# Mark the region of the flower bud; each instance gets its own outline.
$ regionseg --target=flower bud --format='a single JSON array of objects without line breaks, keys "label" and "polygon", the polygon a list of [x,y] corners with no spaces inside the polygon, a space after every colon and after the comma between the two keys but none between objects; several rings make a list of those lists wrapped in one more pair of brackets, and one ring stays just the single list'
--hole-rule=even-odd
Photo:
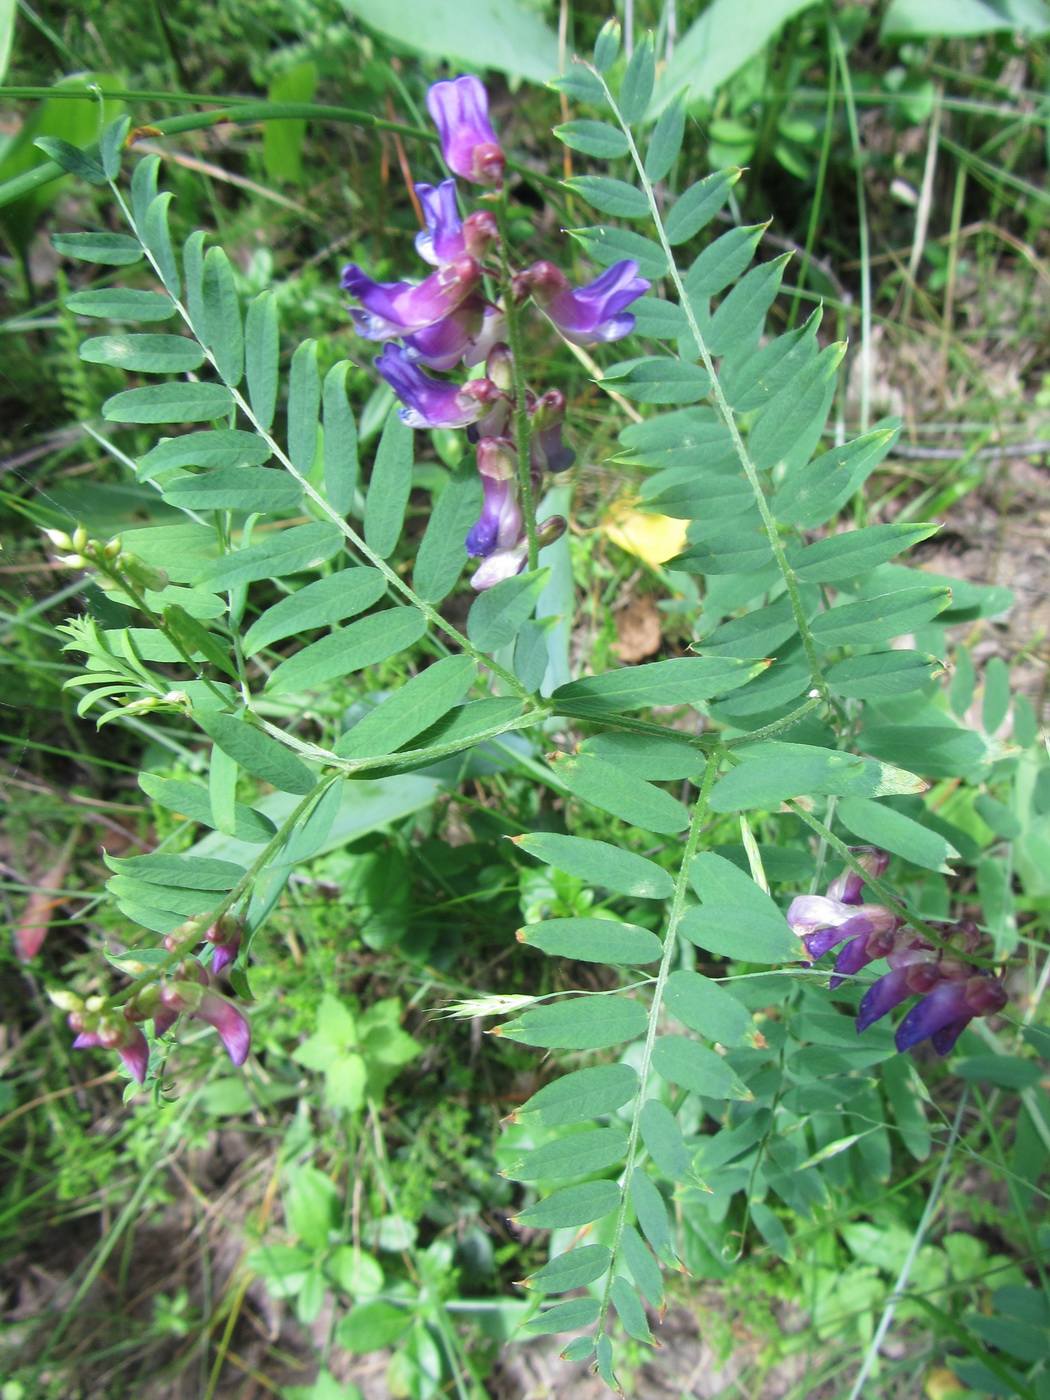
[{"label": "flower bud", "polygon": [[72,548],[76,551],[81,553],[85,551],[89,542],[88,533],[83,525],[78,525],[75,530],[71,540]]},{"label": "flower bud", "polygon": [[52,1003],[60,1010],[68,1012],[80,1011],[84,1009],[84,1001],[79,995],[68,989],[57,988],[48,990],[47,994]]},{"label": "flower bud", "polygon": [[63,531],[56,529],[43,529],[42,532],[45,536],[56,549],[68,551],[73,548],[73,542],[69,534]]}]

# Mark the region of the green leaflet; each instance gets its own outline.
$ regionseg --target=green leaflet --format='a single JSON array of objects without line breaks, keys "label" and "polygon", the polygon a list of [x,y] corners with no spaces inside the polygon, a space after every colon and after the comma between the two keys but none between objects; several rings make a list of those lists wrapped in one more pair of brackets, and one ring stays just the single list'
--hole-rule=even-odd
[{"label": "green leaflet", "polygon": [[648,201],[643,191],[625,181],[602,176],[585,175],[572,177],[564,182],[566,186],[578,194],[596,209],[612,217],[625,218],[649,218]]},{"label": "green leaflet", "polygon": [[80,232],[52,235],[51,242],[56,251],[65,256],[69,256],[103,265],[116,266],[127,266],[137,261],[143,256],[141,247],[136,239],[126,234],[97,232]]},{"label": "green leaflet", "polygon": [[611,764],[587,754],[572,756],[556,755],[555,766],[558,777],[575,795],[632,824],[651,831],[670,834],[683,830],[688,824],[688,814],[680,802],[665,791],[643,780],[630,777]]},{"label": "green leaflet", "polygon": [[547,1293],[567,1292],[585,1286],[600,1277],[607,1271],[612,1259],[611,1252],[606,1245],[592,1244],[579,1246],[557,1257],[526,1280],[528,1287],[536,1291]]},{"label": "green leaflet", "polygon": [[778,293],[790,254],[784,254],[775,259],[751,269],[730,291],[713,315],[705,336],[709,352],[716,356],[724,356],[755,349],[764,327],[766,316]]},{"label": "green leaflet", "polygon": [[639,508],[677,518],[693,520],[713,517],[720,523],[753,510],[754,496],[745,478],[733,475],[697,475],[693,473],[686,477],[669,479],[669,474],[661,473],[648,481],[642,488],[643,505]]},{"label": "green leaflet", "polygon": [[167,291],[174,297],[180,296],[181,283],[168,225],[168,208],[174,196],[169,190],[155,195],[150,199],[138,230],[143,243],[152,255]]},{"label": "green leaflet", "polygon": [[553,1004],[536,1006],[500,1028],[498,1032],[501,1036],[535,1046],[576,1050],[605,1048],[631,1041],[645,1032],[648,1020],[646,1009],[640,1002],[623,995],[588,995],[569,998]]},{"label": "green leaflet", "polygon": [[175,315],[176,307],[171,298],[164,294],[153,291],[113,287],[73,293],[66,298],[66,306],[76,314],[110,320],[141,321],[149,322],[166,320]]},{"label": "green leaflet", "polygon": [[123,391],[107,399],[101,408],[106,421],[150,424],[155,423],[199,422],[225,417],[233,406],[229,390],[224,385],[188,382],[174,382]]},{"label": "green leaflet", "polygon": [[795,552],[789,551],[788,560],[799,580],[829,583],[855,578],[884,563],[936,532],[940,527],[935,524],[883,524],[830,536]]},{"label": "green leaflet", "polygon": [[419,547],[413,572],[413,588],[426,602],[437,603],[446,597],[458,580],[467,557],[465,545],[466,536],[480,514],[482,503],[481,478],[473,461],[466,457],[452,471],[446,484],[434,503],[424,535]]},{"label": "green leaflet", "polygon": [[330,505],[338,514],[347,515],[353,506],[359,475],[357,431],[353,412],[347,398],[346,377],[351,365],[348,360],[337,362],[326,374],[322,389],[324,430],[323,451],[325,494]]},{"label": "green leaflet", "polygon": [[[730,168],[713,174],[691,186],[675,201],[665,219],[665,231],[669,242],[674,246],[686,242],[710,222],[727,201],[732,188],[744,173],[739,168]],[[744,262],[744,267],[750,259],[750,255]]]},{"label": "green leaflet", "polygon": [[661,114],[654,128],[647,147],[644,162],[645,175],[651,183],[658,183],[668,174],[680,152],[684,136],[686,115],[684,99],[677,95]]},{"label": "green leaflet", "polygon": [[951,873],[947,861],[958,858],[958,853],[943,836],[890,807],[864,798],[846,798],[839,803],[836,812],[837,820],[864,842],[875,844],[921,867]]},{"label": "green leaflet", "polygon": [[671,876],[659,866],[631,851],[603,842],[552,833],[538,833],[512,838],[517,846],[558,869],[616,893],[650,899],[667,899],[673,894],[674,886]]},{"label": "green leaflet", "polygon": [[626,1154],[628,1141],[626,1133],[619,1129],[597,1127],[559,1138],[527,1153],[511,1168],[506,1169],[502,1174],[515,1180],[528,1181],[574,1177],[602,1170],[621,1162]]},{"label": "green leaflet", "polygon": [[915,691],[943,674],[943,667],[934,657],[910,650],[880,651],[847,658],[830,667],[825,675],[829,688],[833,694],[868,700],[887,698]]},{"label": "green leaflet", "polygon": [[600,266],[607,267],[625,259],[631,259],[637,262],[642,276],[654,280],[667,275],[668,265],[666,256],[658,243],[634,231],[604,226],[597,226],[567,231]]},{"label": "green leaflet", "polygon": [[176,888],[155,884],[124,876],[114,875],[106,883],[107,890],[124,903],[132,903],[142,907],[149,907],[163,914],[177,914],[183,920],[207,913],[209,907],[216,902],[214,897],[209,899],[194,889]]},{"label": "green leaflet", "polygon": [[693,544],[686,550],[668,562],[668,567],[709,575],[732,574],[744,574],[756,571],[772,559],[772,551],[767,537],[761,532],[730,529],[717,535],[714,539],[708,539]]},{"label": "green leaflet", "polygon": [[[697,649],[727,658],[763,658],[776,655],[778,648],[797,632],[789,598],[783,596],[774,603],[722,624],[696,644]],[[757,674],[753,668],[750,675]]]},{"label": "green leaflet", "polygon": [[212,352],[220,377],[231,387],[238,385],[244,373],[244,335],[239,298],[232,268],[228,256],[221,247],[209,248],[204,260],[202,290],[204,343]]},{"label": "green leaflet", "polygon": [[581,1226],[600,1219],[609,1214],[619,1205],[621,1192],[616,1182],[600,1180],[562,1188],[517,1214],[515,1220],[520,1224],[535,1228],[551,1229]]},{"label": "green leaflet", "polygon": [[602,159],[613,159],[627,154],[629,150],[628,140],[619,128],[603,122],[587,119],[583,119],[562,124],[553,128],[553,134],[567,146],[584,154]]},{"label": "green leaflet", "polygon": [[550,697],[560,712],[580,717],[595,717],[659,705],[694,704],[743,684],[765,667],[747,665],[739,659],[701,658],[677,658],[630,667],[571,682],[556,689]]},{"label": "green leaflet", "polygon": [[718,294],[739,278],[753,258],[756,249],[767,224],[737,227],[715,239],[694,261],[684,280],[685,293],[693,303],[701,303],[704,299]]},{"label": "green leaflet", "polygon": [[[772,470],[783,462],[788,468],[788,481],[802,463],[807,463],[820,438],[834,392],[838,367],[845,353],[845,344],[831,344],[774,395],[757,416],[748,441],[753,463],[759,471]],[[773,514],[782,519],[778,512],[779,494],[772,504]]]},{"label": "green leaflet", "polygon": [[317,688],[327,682],[383,660],[411,646],[425,634],[427,627],[426,617],[414,608],[396,607],[373,614],[345,628],[336,629],[327,636],[309,645],[276,668],[267,681],[266,691],[277,693]]},{"label": "green leaflet", "polygon": [[650,339],[677,340],[688,334],[688,321],[682,309],[678,304],[653,295],[646,295],[631,303],[631,313],[635,318],[635,334]]},{"label": "green leaflet", "polygon": [[660,1191],[642,1169],[635,1167],[630,1180],[630,1195],[639,1226],[658,1258],[671,1265],[677,1262],[672,1238],[667,1206]]},{"label": "green leaflet", "polygon": [[656,1098],[650,1098],[643,1104],[639,1117],[639,1125],[643,1144],[659,1171],[672,1180],[684,1183],[695,1180],[691,1155],[685,1144],[678,1122],[668,1108]]},{"label": "green leaflet", "polygon": [[346,568],[309,584],[279,601],[268,609],[253,623],[244,636],[243,647],[245,656],[249,657],[275,641],[323,626],[330,626],[367,609],[382,598],[386,590],[386,580],[378,571],[367,567]]},{"label": "green leaflet", "polygon": [[352,1353],[362,1354],[381,1349],[394,1343],[409,1327],[413,1320],[413,1313],[407,1308],[403,1308],[381,1301],[374,1301],[355,1305],[339,1322],[336,1329],[336,1339],[341,1347]]},{"label": "green leaflet", "polygon": [[392,553],[400,537],[412,482],[414,450],[414,431],[401,420],[396,406],[392,406],[387,416],[373,466],[366,499],[364,529],[366,543],[380,558],[386,558]]},{"label": "green leaflet", "polygon": [[814,618],[810,626],[815,640],[823,647],[879,643],[912,631],[946,609],[951,604],[952,594],[948,587],[923,587],[906,589],[840,605]]},{"label": "green leaflet", "polygon": [[533,612],[537,598],[549,581],[550,569],[544,568],[502,580],[478,595],[473,602],[467,621],[467,633],[471,642],[482,652],[493,652],[513,641],[520,629]]},{"label": "green leaflet", "polygon": [[583,1122],[615,1111],[634,1097],[639,1087],[638,1075],[631,1066],[623,1063],[590,1067],[564,1075],[542,1088],[512,1115],[512,1121],[535,1120],[547,1128]]},{"label": "green leaflet", "polygon": [[652,781],[678,781],[695,778],[702,772],[706,762],[706,755],[683,738],[673,737],[673,730],[667,736],[611,731],[592,736],[581,744],[578,751],[618,765],[627,773]]},{"label": "green leaflet", "polygon": [[605,91],[599,79],[579,59],[574,59],[568,71],[548,80],[548,86],[560,92],[564,92],[578,101],[585,102],[595,106],[602,106],[606,103]]},{"label": "green leaflet", "polygon": [[[208,790],[194,782],[162,778],[150,773],[141,773],[138,780],[143,791],[161,806],[198,823],[211,827],[215,826]],[[255,844],[266,844],[277,830],[268,817],[240,803],[234,805],[235,835],[239,840]]]},{"label": "green leaflet", "polygon": [[[612,1281],[610,1297],[620,1321],[628,1335],[639,1341],[651,1344],[653,1339],[649,1329],[644,1307],[638,1293],[624,1277],[619,1276]],[[659,1272],[658,1267],[653,1259],[653,1267]],[[624,1253],[627,1253],[625,1232]]]},{"label": "green leaflet", "polygon": [[598,1300],[590,1298],[580,1298],[564,1302],[542,1312],[536,1317],[524,1324],[522,1330],[533,1336],[549,1335],[561,1332],[576,1331],[591,1324],[597,1319],[600,1309]]},{"label": "green leaflet", "polygon": [[518,940],[547,954],[585,961],[618,965],[644,965],[659,960],[663,949],[660,939],[652,932],[639,926],[606,919],[578,918],[556,918],[523,926],[517,933]]},{"label": "green leaflet", "polygon": [[710,978],[689,970],[678,970],[670,974],[664,990],[664,1004],[671,1015],[695,1032],[714,1042],[727,1047],[755,1045],[757,1034],[749,1011],[738,999]]},{"label": "green leaflet", "polygon": [[514,697],[494,697],[488,699],[473,701],[454,708],[417,738],[418,747],[427,747],[439,744],[453,744],[466,748],[478,739],[494,730],[506,730],[523,711],[523,703]]},{"label": "green leaflet", "polygon": [[631,55],[622,80],[618,96],[618,105],[624,122],[631,125],[640,121],[645,113],[652,95],[655,79],[655,60],[652,34],[648,33],[643,36]]},{"label": "green leaflet", "polygon": [[161,471],[177,467],[230,468],[260,465],[268,461],[272,453],[267,441],[257,434],[235,429],[218,429],[194,432],[171,438],[163,438],[148,452],[137,460],[137,474],[140,481],[146,481]]},{"label": "green leaflet", "polygon": [[166,373],[181,373],[198,369],[204,361],[204,352],[194,339],[179,335],[129,333],[88,338],[79,345],[79,357],[86,362],[111,365],[129,372]]},{"label": "green leaflet", "polygon": [[199,725],[220,748],[248,772],[283,791],[304,795],[312,791],[316,783],[313,773],[284,746],[243,719],[219,712],[208,713],[198,712],[195,717]]},{"label": "green leaflet", "polygon": [[645,403],[670,404],[691,404],[705,396],[710,388],[710,377],[701,366],[668,356],[650,356],[625,361],[612,366],[604,372],[603,382],[611,382],[619,393]]},{"label": "green leaflet", "polygon": [[658,1262],[635,1228],[626,1224],[622,1238],[623,1256],[639,1290],[653,1307],[659,1309],[663,1301],[662,1277]]},{"label": "green leaflet", "polygon": [[896,793],[914,793],[923,791],[926,785],[912,773],[851,753],[812,746],[769,741],[764,743],[744,746],[739,751],[742,761],[718,782],[711,797],[712,811],[724,812],[757,808],[774,809],[787,798],[813,793],[871,797]]},{"label": "green leaflet", "polygon": [[231,588],[258,580],[276,578],[298,573],[314,568],[333,556],[341,548],[342,536],[335,524],[319,522],[293,527],[259,543],[223,556],[210,563],[193,581],[215,590]]},{"label": "green leaflet", "polygon": [[293,354],[289,374],[287,429],[288,456],[295,469],[303,476],[308,476],[312,469],[316,453],[321,393],[321,384],[317,361],[317,343],[311,339],[301,343]]},{"label": "green leaflet", "polygon": [[294,478],[280,470],[264,467],[234,467],[215,469],[196,476],[185,476],[166,484],[163,494],[164,499],[181,508],[199,510],[219,509],[266,514],[290,514],[301,508],[302,488]]},{"label": "green leaflet", "polygon": [[819,350],[816,335],[821,319],[821,310],[817,308],[802,327],[773,339],[757,351],[747,347],[728,353],[720,369],[720,381],[728,402],[738,413],[749,413],[761,408],[788,383],[815,357]]},{"label": "green leaflet", "polygon": [[335,752],[342,758],[359,758],[384,755],[400,748],[439,719],[461,700],[477,677],[477,666],[469,656],[450,656],[437,661],[394,692],[342,736],[335,746]]},{"label": "green leaflet", "polygon": [[702,903],[700,907],[687,910],[680,926],[681,932],[693,942],[712,953],[737,960],[768,964],[795,961],[804,957],[804,951],[775,904],[750,878],[725,858],[706,851],[695,858],[688,876]]},{"label": "green leaflet", "polygon": [[244,347],[244,365],[249,399],[253,413],[263,431],[270,431],[273,421],[279,384],[279,325],[275,299],[272,292],[263,291],[249,303],[245,324]]},{"label": "green leaflet", "polygon": [[693,1093],[712,1098],[750,1100],[754,1097],[722,1056],[692,1040],[680,1036],[670,1035],[657,1037],[653,1047],[652,1065],[664,1078]]},{"label": "green leaflet", "polygon": [[[775,495],[772,502],[773,515],[783,523],[811,529],[829,520],[862,485],[891,449],[899,433],[900,423],[895,421],[894,426],[880,428],[795,467]],[[775,445],[769,450],[775,452],[781,441],[770,416],[770,437]],[[789,386],[782,393],[789,394]]]}]

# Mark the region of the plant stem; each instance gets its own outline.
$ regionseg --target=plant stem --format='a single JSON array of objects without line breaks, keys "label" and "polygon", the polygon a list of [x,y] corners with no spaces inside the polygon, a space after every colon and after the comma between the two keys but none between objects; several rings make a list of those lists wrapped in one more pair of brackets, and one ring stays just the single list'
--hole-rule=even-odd
[{"label": "plant stem", "polygon": [[528,542],[528,567],[530,571],[537,568],[539,551],[534,493],[532,489],[530,448],[531,424],[528,411],[527,388],[523,362],[524,350],[521,321],[521,308],[516,305],[513,292],[513,278],[509,260],[509,221],[507,207],[508,196],[505,187],[495,205],[499,230],[500,288],[506,320],[514,383],[514,418],[519,480]]}]

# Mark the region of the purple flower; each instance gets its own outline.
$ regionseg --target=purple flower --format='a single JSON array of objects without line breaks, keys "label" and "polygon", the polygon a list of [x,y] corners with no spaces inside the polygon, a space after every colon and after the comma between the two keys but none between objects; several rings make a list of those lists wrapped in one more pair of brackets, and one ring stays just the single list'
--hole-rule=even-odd
[{"label": "purple flower", "polygon": [[[865,877],[859,873],[849,868],[829,885],[827,892],[829,898],[855,905],[861,902],[861,891],[866,882]],[[851,853],[869,876],[876,879],[880,879],[889,864],[889,853],[873,847],[851,847]]]},{"label": "purple flower", "polygon": [[543,311],[569,341],[582,345],[598,341],[610,342],[620,339],[634,330],[635,318],[624,309],[649,289],[651,282],[637,276],[638,264],[631,259],[613,265],[592,282],[575,290],[571,289],[563,273],[549,261],[539,261],[525,272],[520,279]]},{"label": "purple flower", "polygon": [[374,363],[376,368],[392,387],[405,406],[398,412],[403,422],[414,428],[459,428],[473,422],[483,414],[485,405],[493,401],[498,391],[487,379],[471,380],[461,386],[433,379],[416,366],[404,348],[388,345]]},{"label": "purple flower", "polygon": [[437,323],[418,332],[404,337],[404,345],[411,360],[443,372],[453,369],[461,360],[469,367],[484,361],[492,342],[504,333],[503,314],[477,294],[470,294],[455,311]]},{"label": "purple flower", "polygon": [[426,262],[439,267],[469,255],[481,260],[498,237],[498,229],[495,218],[489,210],[477,210],[462,221],[459,216],[455,180],[446,180],[436,188],[424,183],[416,184],[415,190],[423,210],[426,227],[417,234],[415,240],[416,250]]},{"label": "purple flower", "polygon": [[216,1030],[222,1040],[232,1063],[237,1066],[244,1063],[250,1047],[250,1027],[245,1017],[231,1001],[217,994],[203,990],[199,983],[179,982],[160,988],[160,998],[169,1015],[160,1014],[154,1018],[155,1031],[160,1021],[166,1029],[173,1023],[169,1013],[184,1014],[204,1020]]},{"label": "purple flower", "polygon": [[149,1055],[149,1046],[139,1027],[127,1021],[122,1025],[116,1019],[102,1018],[97,1029],[81,1031],[75,1038],[72,1045],[74,1049],[94,1047],[117,1050],[121,1060],[132,1077],[140,1086],[144,1083],[148,1067]]},{"label": "purple flower", "polygon": [[477,464],[483,487],[483,507],[481,516],[467,535],[465,548],[470,556],[486,559],[497,551],[511,550],[520,544],[525,532],[523,512],[519,498],[514,444],[506,438],[484,438],[477,445]]},{"label": "purple flower", "polygon": [[211,965],[212,972],[217,974],[234,961],[241,943],[242,933],[239,923],[229,915],[225,915],[217,922],[208,927],[204,935],[205,939],[214,945],[214,952]]},{"label": "purple flower", "polygon": [[343,270],[341,286],[362,303],[362,307],[351,311],[357,333],[368,339],[383,340],[414,333],[429,327],[454,312],[474,290],[481,276],[481,267],[474,258],[466,256],[440,267],[420,284],[401,283],[376,283],[355,264],[347,265]]},{"label": "purple flower", "polygon": [[508,578],[513,577],[522,572],[527,562],[528,554],[528,546],[525,540],[510,549],[496,550],[486,557],[470,579],[471,586],[476,591],[483,591]]},{"label": "purple flower", "polygon": [[575,460],[575,452],[562,442],[562,427],[566,414],[566,397],[559,391],[553,388],[537,400],[531,411],[530,464],[536,471],[543,472],[560,473],[572,466]]},{"label": "purple flower", "polygon": [[498,186],[502,184],[505,165],[505,159],[489,120],[487,94],[480,80],[472,76],[461,76],[455,80],[436,83],[429,90],[426,101],[428,110],[438,130],[445,162],[456,175],[479,184]]},{"label": "purple flower", "polygon": [[927,952],[922,960],[895,968],[872,984],[865,993],[859,1006],[856,1024],[858,1033],[862,1032],[912,995],[927,995],[942,978],[933,952]]},{"label": "purple flower", "polygon": [[832,948],[848,939],[865,938],[872,933],[896,928],[900,922],[897,916],[884,906],[878,905],[859,906],[845,903],[827,896],[807,895],[795,897],[787,911],[787,921],[792,930],[804,943],[811,959],[815,961]]},{"label": "purple flower", "polygon": [[905,1015],[896,1032],[895,1045],[901,1053],[930,1037],[934,1050],[944,1056],[952,1049],[959,1036],[974,1017],[993,1014],[1003,1009],[1008,999],[1001,982],[987,973],[978,973],[966,979],[940,981]]}]

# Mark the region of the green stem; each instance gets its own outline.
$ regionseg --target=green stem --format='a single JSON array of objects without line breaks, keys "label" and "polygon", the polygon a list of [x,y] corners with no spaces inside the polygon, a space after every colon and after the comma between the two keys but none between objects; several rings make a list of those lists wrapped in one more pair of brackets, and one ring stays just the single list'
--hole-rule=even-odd
[{"label": "green stem", "polygon": [[518,474],[528,542],[528,567],[530,571],[537,568],[539,551],[534,494],[532,488],[530,450],[531,424],[528,412],[527,389],[524,367],[524,344],[521,322],[521,309],[515,302],[513,291],[513,276],[509,261],[509,222],[507,208],[508,195],[505,187],[495,205],[500,237],[499,253],[500,263],[500,288],[510,346],[514,387],[514,417],[518,464]]}]

